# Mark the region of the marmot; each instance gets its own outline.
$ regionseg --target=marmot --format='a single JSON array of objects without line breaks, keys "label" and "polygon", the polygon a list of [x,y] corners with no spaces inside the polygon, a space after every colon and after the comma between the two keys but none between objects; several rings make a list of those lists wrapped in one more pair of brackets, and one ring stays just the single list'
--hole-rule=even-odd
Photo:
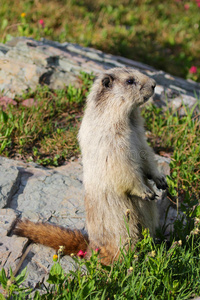
[{"label": "marmot", "polygon": [[[27,220],[18,222],[14,234],[30,238],[33,242],[40,243],[58,250],[61,245],[65,247],[64,254],[76,253],[80,250],[87,251],[87,256],[91,255],[91,249],[99,249],[102,264],[109,264],[119,256],[119,248],[127,244],[127,238],[131,237],[134,245],[141,236],[141,227],[148,228],[152,237],[158,224],[158,218],[156,204],[154,200],[156,195],[148,179],[153,180],[159,189],[166,189],[167,185],[164,175],[160,174],[155,163],[153,150],[146,143],[143,121],[140,112],[139,106],[146,102],[153,94],[156,82],[133,68],[113,68],[98,76],[94,83],[87,100],[86,108],[78,136],[82,154],[85,195],[86,223],[88,232],[88,236],[77,230],[72,230],[46,223],[33,223]],[[130,237],[127,233],[126,222],[128,223]]]}]

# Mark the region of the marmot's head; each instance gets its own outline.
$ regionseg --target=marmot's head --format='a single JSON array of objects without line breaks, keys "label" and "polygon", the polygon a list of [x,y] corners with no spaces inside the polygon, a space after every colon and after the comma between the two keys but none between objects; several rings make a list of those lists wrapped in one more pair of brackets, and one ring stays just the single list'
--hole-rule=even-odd
[{"label": "marmot's head", "polygon": [[134,69],[130,68],[113,68],[100,75],[95,81],[89,97],[88,102],[93,102],[101,111],[110,107],[115,110],[118,108],[127,112],[131,112],[134,108],[143,104],[153,95],[156,82],[152,79],[138,71]]}]

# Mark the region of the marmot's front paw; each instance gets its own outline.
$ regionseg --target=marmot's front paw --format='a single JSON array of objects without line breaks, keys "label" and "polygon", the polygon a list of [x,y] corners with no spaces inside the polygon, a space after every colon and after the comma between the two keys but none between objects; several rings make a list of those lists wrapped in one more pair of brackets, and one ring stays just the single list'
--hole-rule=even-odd
[{"label": "marmot's front paw", "polygon": [[147,187],[146,188],[143,194],[142,195],[142,199],[148,201],[150,200],[154,200],[156,196],[155,192],[150,189]]},{"label": "marmot's front paw", "polygon": [[168,185],[164,175],[162,173],[160,176],[153,178],[154,181],[158,189],[166,190],[164,189],[168,188]]}]

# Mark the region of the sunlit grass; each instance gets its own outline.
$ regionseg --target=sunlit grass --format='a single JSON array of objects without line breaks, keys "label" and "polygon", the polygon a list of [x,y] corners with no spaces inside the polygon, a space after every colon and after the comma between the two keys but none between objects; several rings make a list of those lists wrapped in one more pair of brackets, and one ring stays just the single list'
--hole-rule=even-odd
[{"label": "sunlit grass", "polygon": [[[18,36],[30,36],[37,39],[43,37],[62,42],[66,41],[80,44],[84,46],[90,46],[111,53],[124,56],[132,59],[144,62],[159,69],[164,70],[172,74],[191,78],[195,80],[200,80],[200,30],[199,15],[200,11],[199,2],[195,0],[187,1],[178,1],[170,0],[166,2],[159,1],[139,0],[134,1],[126,0],[121,0],[117,2],[112,0],[102,1],[104,0],[90,1],[92,0],[78,1],[74,0],[50,1],[45,0],[41,2],[28,0],[24,1],[19,1],[17,6],[13,0],[1,0],[0,23],[0,40],[5,42],[11,35]],[[198,67],[195,73],[189,73],[192,66]]]},{"label": "sunlit grass", "polygon": [[[77,265],[77,270],[66,275],[59,262],[53,265],[49,275],[49,281],[50,286],[44,294],[37,292],[29,297],[30,289],[23,289],[21,284],[24,280],[25,272],[15,278],[13,277],[8,278],[2,268],[0,275],[0,279],[8,299],[13,299],[14,295],[20,299],[68,299],[190,299],[195,295],[200,295],[200,258],[199,254],[200,212],[199,200],[200,190],[199,184],[200,180],[199,163],[200,118],[195,109],[189,110],[185,107],[185,116],[181,116],[176,112],[168,108],[164,112],[154,106],[145,106],[142,112],[146,122],[146,126],[149,131],[148,138],[157,153],[171,156],[171,173],[168,178],[169,190],[171,199],[177,207],[180,214],[174,224],[174,231],[171,235],[169,243],[165,242],[162,229],[159,233],[159,243],[155,243],[144,230],[144,239],[138,243],[135,251],[128,251],[122,250],[122,260],[116,262],[113,266],[105,267],[99,264],[97,253],[93,255],[90,261],[79,260],[74,256],[74,260]],[[81,89],[77,89],[71,86],[63,90],[51,91],[47,86],[39,87],[35,92],[31,92],[15,99],[18,103],[17,107],[10,106],[7,110],[0,113],[0,144],[1,154],[10,157],[19,157],[28,161],[33,161],[45,165],[58,165],[71,157],[80,155],[77,140],[77,133],[83,112],[85,98],[92,81],[88,75],[82,74],[82,80],[83,84]],[[38,106],[26,107],[22,106],[22,100],[33,97]],[[82,269],[85,264],[87,269]]]},{"label": "sunlit grass", "polygon": [[[200,295],[200,262],[199,251],[200,241],[197,233],[191,232],[186,241],[179,240],[172,243],[168,248],[165,243],[157,244],[150,237],[147,230],[143,230],[144,237],[136,246],[134,250],[130,250],[121,249],[121,254],[118,261],[111,266],[104,266],[99,263],[98,252],[94,251],[90,260],[81,260],[73,255],[74,264],[76,264],[76,271],[70,271],[67,275],[62,267],[62,260],[58,259],[57,255],[53,255],[52,267],[47,281],[49,285],[41,295],[38,290],[30,295],[31,291],[28,289],[23,290],[21,284],[25,278],[25,270],[15,278],[12,274],[9,280],[3,268],[0,273],[0,281],[4,289],[8,299],[46,299],[126,299],[191,299],[196,295]],[[195,230],[199,229],[199,222]]]},{"label": "sunlit grass", "polygon": [[[66,160],[78,156],[80,152],[77,140],[77,135],[85,101],[85,97],[91,82],[87,74],[83,79],[87,81],[87,86],[83,85],[81,89],[70,86],[62,90],[52,91],[46,86],[37,88],[36,92],[31,92],[15,99],[19,105],[15,106],[10,106],[4,111],[0,110],[0,155],[7,156],[13,158],[19,158],[28,161],[33,161],[43,165],[52,165],[56,166],[61,164]],[[34,104],[29,107],[23,106],[23,99],[34,98]]]}]

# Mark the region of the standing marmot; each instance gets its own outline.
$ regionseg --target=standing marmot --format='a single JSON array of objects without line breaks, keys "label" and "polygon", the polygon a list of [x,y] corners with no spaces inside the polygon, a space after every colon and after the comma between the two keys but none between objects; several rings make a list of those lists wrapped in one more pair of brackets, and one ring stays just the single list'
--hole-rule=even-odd
[{"label": "standing marmot", "polygon": [[142,117],[140,113],[139,106],[148,100],[154,93],[155,81],[136,70],[128,68],[114,68],[100,75],[95,81],[87,100],[87,105],[79,133],[79,140],[82,152],[85,193],[85,202],[88,236],[83,235],[80,231],[67,229],[54,225],[39,223],[33,223],[29,221],[19,221],[15,230],[16,234],[30,238],[32,241],[52,247],[57,250],[60,245],[65,246],[65,254],[76,253],[80,250],[87,251],[89,257],[91,249],[99,248],[102,263],[108,264],[119,255],[119,247],[126,244],[128,236],[125,221],[128,211],[129,234],[135,244],[141,235],[141,227],[149,228],[150,233],[153,237],[158,221],[157,210],[155,200],[155,192],[147,179],[152,179],[156,184],[158,188],[166,189],[167,184],[163,175],[158,172],[154,158],[153,152],[146,142]]}]

